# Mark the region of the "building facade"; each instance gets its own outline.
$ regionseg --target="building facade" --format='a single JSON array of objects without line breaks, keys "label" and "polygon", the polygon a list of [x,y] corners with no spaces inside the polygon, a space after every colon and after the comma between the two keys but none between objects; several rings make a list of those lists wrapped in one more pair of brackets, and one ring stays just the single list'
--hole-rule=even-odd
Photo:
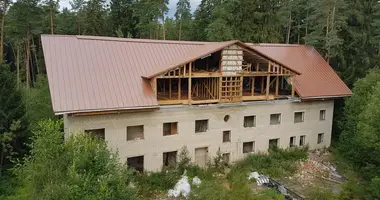
[{"label": "building facade", "polygon": [[167,41],[80,36],[43,35],[42,41],[53,108],[56,115],[63,115],[66,138],[81,131],[106,140],[110,149],[118,152],[121,159],[137,170],[157,171],[176,162],[181,149],[185,146],[193,162],[203,166],[220,151],[224,160],[231,163],[238,160],[251,153],[264,152],[273,147],[286,148],[296,146],[307,146],[311,149],[330,147],[334,105],[335,99],[352,95],[350,90],[314,48],[301,45],[263,44],[246,44],[239,41],[215,42],[197,42]]},{"label": "building facade", "polygon": [[[323,101],[295,102],[286,100],[276,102],[255,102],[244,105],[229,105],[221,106],[217,105],[201,106],[164,106],[159,110],[155,111],[92,116],[66,116],[64,120],[66,136],[83,131],[104,130],[105,139],[111,149],[116,150],[123,161],[136,157],[143,157],[143,165],[145,170],[160,170],[165,164],[164,154],[168,152],[179,152],[182,147],[186,146],[193,161],[201,165],[209,159],[216,156],[218,149],[231,162],[237,161],[252,152],[267,152],[271,140],[276,140],[278,147],[284,148],[307,145],[312,149],[330,147],[334,100]],[[164,124],[176,123],[176,130],[165,136]],[[196,123],[207,119],[206,130],[196,131]],[[196,156],[196,149],[206,148],[206,154]],[[136,135],[136,131],[129,127],[142,126],[141,133]],[[279,114],[279,119],[272,116]]]}]

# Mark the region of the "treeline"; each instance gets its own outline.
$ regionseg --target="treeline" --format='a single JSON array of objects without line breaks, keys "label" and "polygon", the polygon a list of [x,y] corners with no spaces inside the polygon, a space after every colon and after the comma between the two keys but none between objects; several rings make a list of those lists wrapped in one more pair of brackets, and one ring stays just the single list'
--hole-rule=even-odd
[{"label": "treeline", "polygon": [[64,8],[59,10],[59,0],[18,0],[14,2],[7,0],[2,0],[2,39],[1,44],[5,43],[5,51],[0,53],[19,75],[18,84],[22,83],[28,87],[36,81],[36,74],[44,74],[45,70],[40,39],[40,34],[68,34],[106,36],[152,39],[209,41],[222,41],[236,39],[244,42],[261,43],[274,43],[307,44],[316,47],[350,87],[359,77],[363,77],[369,69],[378,65],[380,54],[380,3],[376,0],[318,0],[314,1],[300,0],[203,0],[192,14],[189,0],[178,0],[174,16],[168,16],[168,0],[113,0],[109,2],[104,0],[71,0],[71,9]]}]

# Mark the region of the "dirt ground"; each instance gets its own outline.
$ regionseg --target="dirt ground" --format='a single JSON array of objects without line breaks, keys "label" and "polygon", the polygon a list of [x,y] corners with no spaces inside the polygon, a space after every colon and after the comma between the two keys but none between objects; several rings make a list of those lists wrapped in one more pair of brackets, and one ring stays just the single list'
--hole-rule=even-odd
[{"label": "dirt ground", "polygon": [[315,151],[310,151],[308,157],[307,161],[300,161],[298,164],[299,167],[297,172],[294,176],[284,178],[279,181],[291,190],[302,196],[305,196],[310,187],[315,187],[319,188],[330,189],[335,194],[341,192],[341,185],[345,182],[345,178],[338,173],[335,166],[332,162],[331,155],[327,150],[317,150]]}]

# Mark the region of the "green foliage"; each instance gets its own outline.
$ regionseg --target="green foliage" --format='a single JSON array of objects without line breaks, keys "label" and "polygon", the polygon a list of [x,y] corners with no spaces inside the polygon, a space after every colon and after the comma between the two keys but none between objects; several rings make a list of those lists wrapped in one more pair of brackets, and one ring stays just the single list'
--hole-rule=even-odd
[{"label": "green foliage", "polygon": [[105,142],[97,138],[93,138],[86,134],[76,134],[68,139],[66,143],[63,140],[63,134],[60,130],[62,125],[60,121],[41,121],[38,128],[34,133],[32,140],[30,156],[27,156],[14,170],[21,185],[13,199],[134,199],[135,195],[133,190],[127,186],[131,179],[131,172],[124,165],[120,164],[117,154],[112,153],[108,150]]},{"label": "green foliage", "polygon": [[46,119],[54,119],[55,117],[52,107],[51,103],[50,94],[47,77],[43,75],[39,75],[36,82],[35,87],[29,88],[23,88],[23,102],[26,108],[26,115],[32,127],[36,126],[39,121]]},{"label": "green foliage", "polygon": [[310,200],[335,200],[338,198],[332,193],[331,189],[315,188],[311,188],[308,190],[307,199]]},{"label": "green foliage", "polygon": [[27,138],[28,134],[27,128],[28,124],[25,118],[25,110],[22,101],[20,91],[16,89],[16,83],[14,75],[9,71],[9,66],[5,65],[0,65],[0,84],[1,82],[0,91],[0,149],[0,176],[3,171],[10,163],[10,159],[15,153],[19,153],[21,156],[25,149],[24,142],[27,142]]},{"label": "green foliage", "polygon": [[[278,149],[271,151],[269,155],[261,153],[249,155],[247,158],[237,163],[232,168],[233,174],[240,174],[245,176],[250,172],[257,171],[266,175],[270,176],[274,178],[279,177],[284,177],[290,175],[295,172],[297,168],[296,163],[297,160],[307,159],[307,153],[306,149],[292,148],[290,149]],[[230,177],[228,178],[232,179],[235,177]]]},{"label": "green foliage", "polygon": [[154,196],[154,194],[158,193],[161,191],[166,192],[170,189],[172,189],[180,178],[181,176],[178,172],[174,171],[168,171],[166,172],[156,172],[147,174],[141,174],[137,175],[135,180],[137,185],[137,195],[140,197],[146,198]]}]

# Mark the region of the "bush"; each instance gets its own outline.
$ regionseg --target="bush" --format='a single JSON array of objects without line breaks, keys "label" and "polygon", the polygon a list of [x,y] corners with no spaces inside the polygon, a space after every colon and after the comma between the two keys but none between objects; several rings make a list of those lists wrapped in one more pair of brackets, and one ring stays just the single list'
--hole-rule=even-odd
[{"label": "bush", "polygon": [[162,191],[166,192],[170,189],[172,189],[180,178],[180,174],[177,172],[155,172],[157,173],[152,173],[148,174],[146,173],[137,175],[135,180],[137,184],[137,189],[138,189],[137,193],[139,197],[145,197],[145,198],[154,196],[154,194],[159,193]]},{"label": "bush", "polygon": [[19,163],[14,170],[21,185],[13,199],[85,199],[110,199],[124,199],[126,200],[135,199],[135,193],[131,188],[127,187],[131,179],[131,172],[125,166],[120,163],[117,155],[109,151],[105,142],[97,138],[93,138],[86,134],[75,134],[66,142],[63,141],[63,133],[59,131],[61,126],[61,122],[48,120],[39,123],[32,139],[31,154],[25,158],[24,163]]}]

